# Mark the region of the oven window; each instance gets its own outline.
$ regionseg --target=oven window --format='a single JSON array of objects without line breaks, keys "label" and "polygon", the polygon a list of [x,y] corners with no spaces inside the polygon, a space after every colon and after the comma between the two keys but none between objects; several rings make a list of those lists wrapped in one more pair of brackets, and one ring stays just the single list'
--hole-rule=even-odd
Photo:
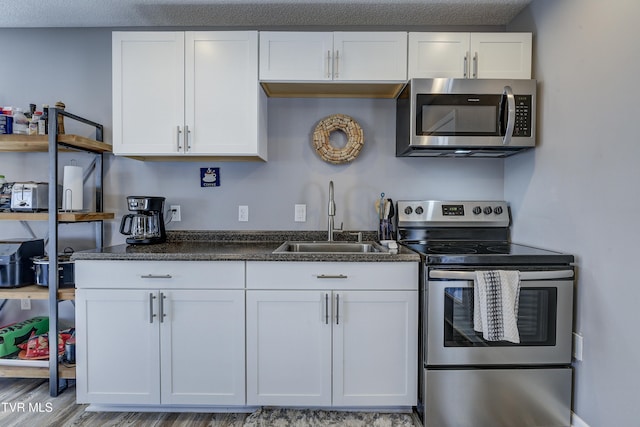
[{"label": "oven window", "polygon": [[554,346],[556,342],[557,289],[544,287],[536,288],[527,287],[520,290],[517,328],[520,336],[520,344],[503,341],[492,342],[486,341],[482,338],[482,334],[473,330],[473,288],[445,288],[444,313],[445,318],[444,327],[444,347],[478,347],[501,346]]}]

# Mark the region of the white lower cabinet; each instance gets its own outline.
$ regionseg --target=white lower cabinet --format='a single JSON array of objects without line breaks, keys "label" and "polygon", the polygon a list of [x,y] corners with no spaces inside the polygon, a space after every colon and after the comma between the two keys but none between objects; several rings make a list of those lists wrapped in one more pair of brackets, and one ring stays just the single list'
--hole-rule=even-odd
[{"label": "white lower cabinet", "polygon": [[[247,262],[247,405],[370,407],[408,407],[417,405],[417,264],[409,263],[273,263]],[[386,276],[397,274],[396,281],[385,282]]]},{"label": "white lower cabinet", "polygon": [[[83,288],[84,279],[91,268],[80,261],[75,263],[80,280],[76,295],[77,364],[77,403],[124,405],[245,405],[244,289],[188,289],[190,283],[183,283],[182,289],[171,288],[175,283],[149,289],[103,289]],[[157,282],[169,282],[182,275],[193,276],[206,273],[209,286],[215,286],[215,266],[209,271],[204,267],[201,272],[188,271],[189,265],[182,266],[178,263],[136,263],[133,267],[126,262],[121,263],[123,268],[106,275],[100,275],[100,262],[90,264],[98,267],[98,271],[94,271],[100,282],[110,277],[120,287],[127,285],[122,276],[141,267],[139,271],[131,276],[130,282],[147,281],[150,286]],[[161,264],[174,274],[147,274]],[[195,286],[207,286],[207,281],[203,278]],[[239,272],[243,272],[243,263],[238,264]],[[243,280],[237,284],[243,288]],[[94,282],[93,286],[104,286]],[[199,263],[203,267],[208,263]]]}]

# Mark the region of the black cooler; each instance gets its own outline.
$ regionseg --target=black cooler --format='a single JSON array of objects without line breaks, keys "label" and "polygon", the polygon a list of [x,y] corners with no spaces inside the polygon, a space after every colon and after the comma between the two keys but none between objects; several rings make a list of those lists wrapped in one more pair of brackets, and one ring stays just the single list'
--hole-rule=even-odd
[{"label": "black cooler", "polygon": [[32,258],[38,256],[44,256],[44,239],[13,239],[11,240],[0,240],[0,288],[18,287],[35,283],[35,277]]}]

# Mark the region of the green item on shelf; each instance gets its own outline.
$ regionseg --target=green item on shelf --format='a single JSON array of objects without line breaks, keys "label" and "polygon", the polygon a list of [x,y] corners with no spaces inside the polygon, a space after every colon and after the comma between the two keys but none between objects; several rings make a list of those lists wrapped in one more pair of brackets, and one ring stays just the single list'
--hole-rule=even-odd
[{"label": "green item on shelf", "polygon": [[0,330],[0,357],[12,356],[20,351],[20,348],[16,345],[28,340],[32,333],[39,335],[48,332],[49,328],[49,318],[45,316],[40,317],[36,317],[14,324],[5,327]]}]

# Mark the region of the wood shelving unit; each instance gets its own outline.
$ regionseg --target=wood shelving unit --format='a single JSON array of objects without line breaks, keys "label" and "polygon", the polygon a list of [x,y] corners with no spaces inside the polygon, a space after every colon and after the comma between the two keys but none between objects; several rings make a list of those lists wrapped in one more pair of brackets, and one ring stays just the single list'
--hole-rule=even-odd
[{"label": "wood shelving unit", "polygon": [[[44,135],[42,136],[12,135],[0,135],[0,152],[48,152],[48,136]],[[81,150],[90,151],[96,153],[106,153],[112,151],[111,145],[88,138],[77,135],[68,134],[58,135],[57,140],[62,152],[65,148],[71,150]]]},{"label": "wood shelving unit", "polygon": [[[93,212],[58,212],[58,222],[84,222],[93,221],[114,219],[115,215],[114,213]],[[46,212],[38,212],[34,213],[28,212],[0,212],[0,220],[36,221],[48,220],[49,214]]]},{"label": "wood shelving unit", "polygon": [[[48,288],[33,284],[16,288],[6,288],[0,289],[0,299],[23,299],[44,300],[48,299],[49,295]],[[58,291],[58,300],[75,300],[75,288],[60,288]]]},{"label": "wood shelving unit", "polygon": [[[57,283],[58,249],[58,223],[96,222],[96,246],[102,246],[103,236],[102,221],[114,219],[115,214],[103,212],[102,174],[103,164],[103,154],[111,152],[111,145],[102,142],[103,129],[101,125],[57,108],[49,108],[49,135],[41,136],[17,135],[0,135],[0,152],[48,153],[49,161],[49,178],[50,188],[57,188],[58,176],[58,151],[80,151],[95,154],[94,164],[96,204],[95,212],[60,212],[56,215],[51,215],[47,212],[0,212],[0,220],[29,221],[49,221],[49,242],[47,246],[49,257],[49,282],[53,286],[43,287],[34,284],[17,288],[0,288],[0,299],[21,299],[48,300],[49,336],[56,336],[58,331],[58,301],[75,300],[75,288],[66,288],[58,289]],[[37,378],[49,378],[51,396],[55,398],[64,388],[60,387],[60,380],[75,379],[75,366],[59,364],[57,355],[52,354],[48,360],[38,360],[0,359],[0,377]],[[58,119],[61,116],[95,127],[95,139],[72,134],[58,134]],[[56,210],[56,197],[49,197],[49,212]]]}]

